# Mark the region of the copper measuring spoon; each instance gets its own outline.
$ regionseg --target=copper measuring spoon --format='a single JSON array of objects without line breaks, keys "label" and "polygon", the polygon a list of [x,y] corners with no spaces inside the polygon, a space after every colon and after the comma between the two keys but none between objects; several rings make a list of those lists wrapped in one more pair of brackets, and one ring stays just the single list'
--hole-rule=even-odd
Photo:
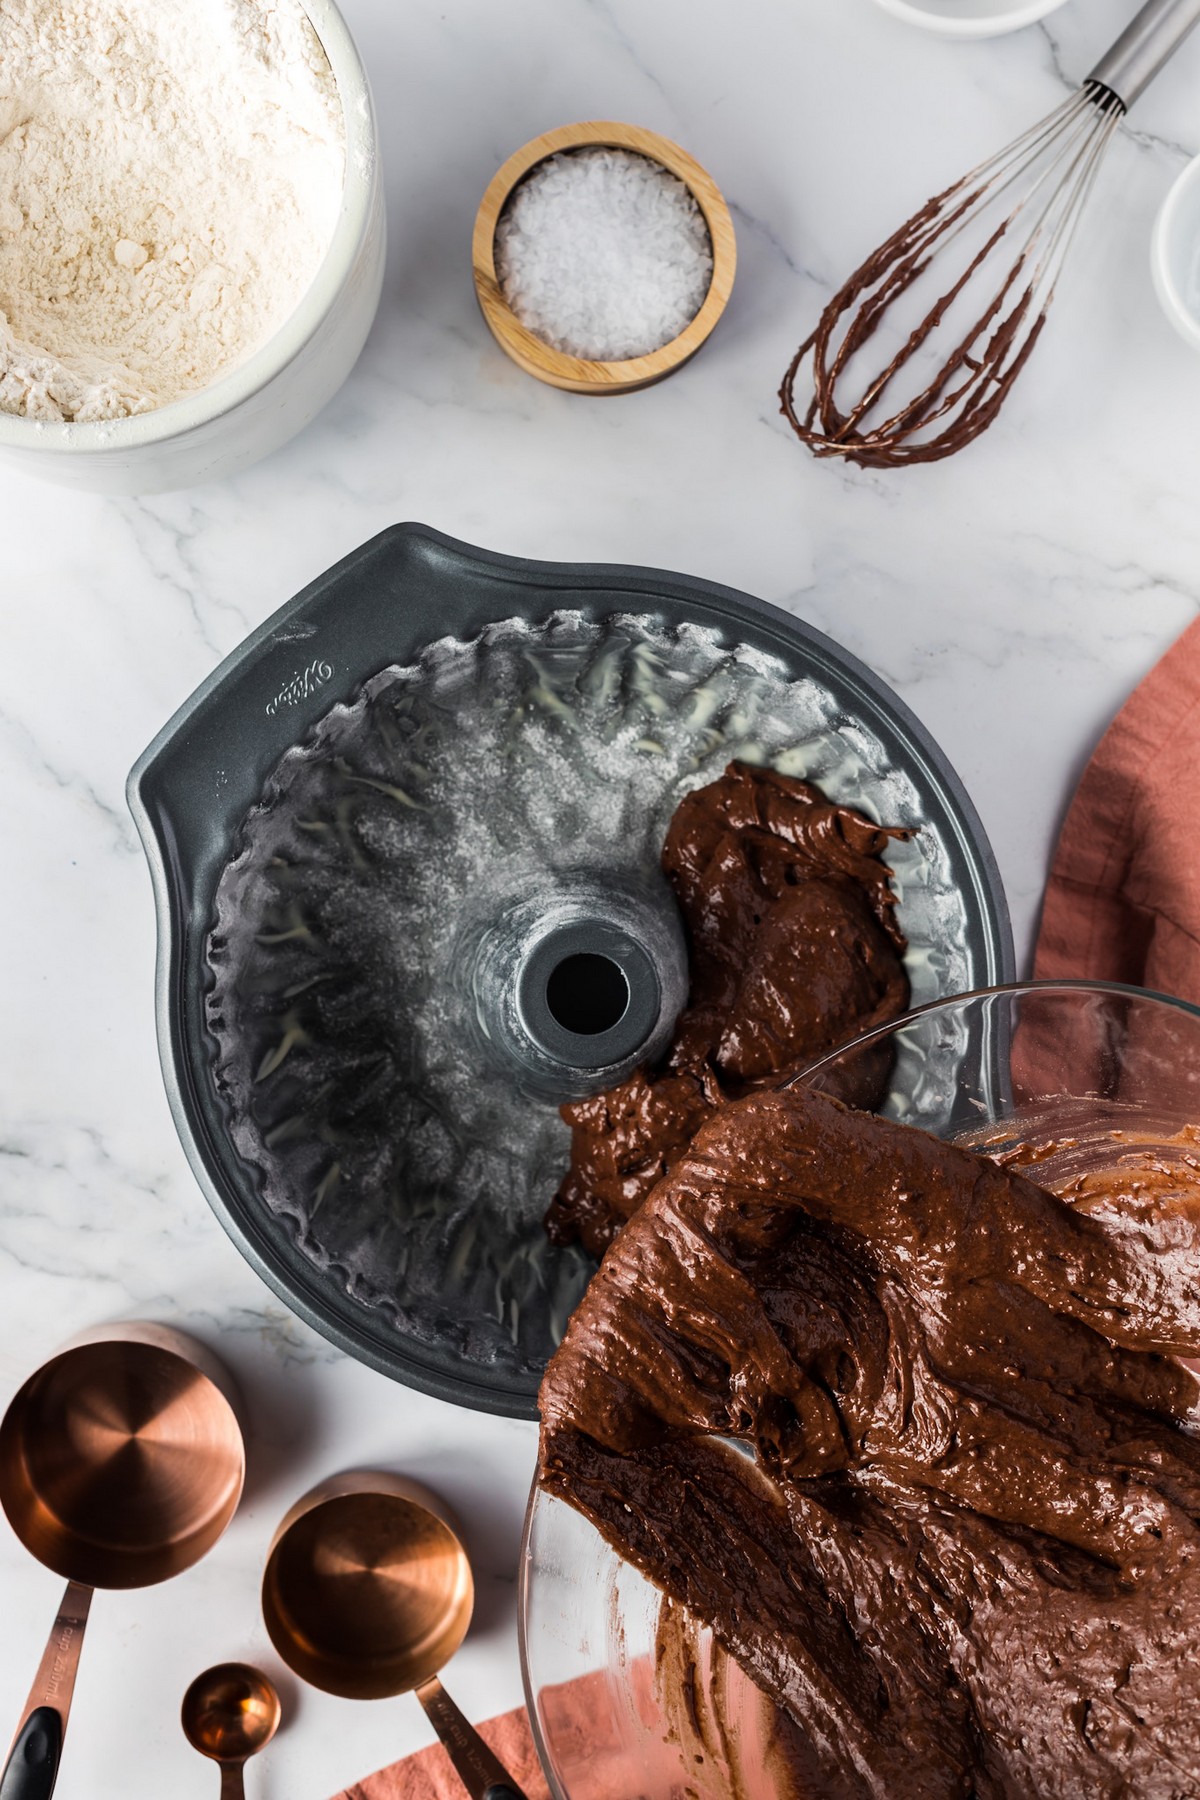
[{"label": "copper measuring spoon", "polygon": [[181,1333],[142,1322],[103,1328],[70,1345],[35,1373],[17,1393],[0,1423],[0,1504],[25,1548],[69,1582],[0,1781],[0,1800],[48,1800],[54,1788],[93,1589],[149,1586],[192,1567],[220,1537],[236,1510],[244,1482],[245,1456],[229,1375],[205,1347]]},{"label": "copper measuring spoon", "polygon": [[274,1736],[282,1717],[279,1696],[267,1676],[250,1665],[233,1662],[214,1666],[196,1678],[185,1692],[181,1710],[181,1725],[190,1744],[202,1755],[217,1763],[221,1771],[221,1800],[245,1800],[243,1772],[245,1762],[264,1748]]},{"label": "copper measuring spoon", "polygon": [[382,1472],[356,1472],[327,1480],[301,1498],[280,1523],[269,1554],[261,1593],[265,1623],[275,1649],[295,1673],[324,1692],[355,1699],[383,1698],[414,1690],[472,1800],[526,1800],[500,1762],[444,1690],[437,1674],[464,1639],[473,1609],[473,1580],[467,1554],[440,1500],[420,1485]]}]

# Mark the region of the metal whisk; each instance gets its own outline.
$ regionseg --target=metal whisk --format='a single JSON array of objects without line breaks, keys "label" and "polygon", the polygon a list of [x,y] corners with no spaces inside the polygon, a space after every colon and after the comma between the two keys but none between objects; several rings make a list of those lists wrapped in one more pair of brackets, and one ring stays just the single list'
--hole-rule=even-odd
[{"label": "metal whisk", "polygon": [[[1074,96],[1010,145],[928,202],[877,249],[830,300],[814,332],[793,357],[780,390],[781,409],[801,439],[820,457],[838,456],[867,467],[893,467],[945,458],[973,440],[989,427],[1040,336],[1065,258],[1113,133],[1124,114],[1200,19],[1200,0],[1149,0]],[[862,356],[901,297],[907,297],[918,322],[899,328],[895,352],[881,374],[862,375]],[[795,381],[810,354],[813,396],[802,419],[795,409]]]}]

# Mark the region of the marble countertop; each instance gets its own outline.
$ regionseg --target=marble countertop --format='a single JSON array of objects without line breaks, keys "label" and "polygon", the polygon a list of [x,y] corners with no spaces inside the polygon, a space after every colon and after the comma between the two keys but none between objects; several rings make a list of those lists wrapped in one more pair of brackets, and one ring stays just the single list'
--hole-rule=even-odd
[{"label": "marble countertop", "polygon": [[[1043,343],[993,433],[954,462],[884,476],[815,463],[788,434],[773,397],[785,363],[833,285],[917,202],[1061,100],[1132,11],[1132,0],[1072,0],[1042,26],[983,44],[954,44],[911,30],[862,0],[535,0],[500,8],[490,0],[343,0],[379,100],[392,245],[383,306],[365,355],[340,396],[291,446],[232,483],[137,501],[78,497],[7,475],[0,493],[0,753],[3,1069],[0,1085],[0,1403],[69,1334],[94,1322],[134,1315],[176,1321],[223,1350],[245,1386],[253,1446],[248,1498],[226,1538],[201,1566],[169,1587],[97,1598],[58,1790],[61,1800],[182,1800],[215,1792],[217,1775],[187,1749],[176,1722],[183,1687],[211,1661],[244,1656],[278,1672],[257,1616],[258,1576],[274,1523],[319,1474],[382,1461],[439,1488],[461,1513],[480,1576],[477,1621],[451,1672],[459,1702],[479,1717],[519,1701],[514,1573],[536,1430],[458,1410],[404,1390],[348,1361],[288,1315],[239,1259],[192,1181],[167,1113],[153,1033],[154,923],[149,879],[122,794],[127,769],[164,720],[244,634],[318,572],[389,523],[413,518],[499,551],[553,559],[639,562],[698,573],[771,599],[835,637],[895,687],[941,743],[980,809],[1005,879],[1024,969],[1054,830],[1081,766],[1119,702],[1193,616],[1200,594],[1200,363],[1161,318],[1147,272],[1150,224],[1169,182],[1199,146],[1200,39],[1184,49],[1118,136]],[[553,124],[610,115],[675,137],[709,169],[730,199],[741,262],[732,304],[707,349],[675,379],[639,395],[597,403],[540,387],[503,358],[478,316],[468,266],[472,216],[489,177],[512,149]],[[286,1683],[287,1727],[247,1780],[255,1800],[318,1800],[430,1737],[414,1700],[354,1706]],[[15,1723],[60,1591],[0,1524],[0,1697]]]}]

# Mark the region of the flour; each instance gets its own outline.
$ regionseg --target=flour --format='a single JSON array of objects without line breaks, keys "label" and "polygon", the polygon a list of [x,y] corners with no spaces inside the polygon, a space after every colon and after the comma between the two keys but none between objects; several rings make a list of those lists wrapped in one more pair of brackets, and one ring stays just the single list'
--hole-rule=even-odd
[{"label": "flour", "polygon": [[40,420],[100,421],[145,412],[204,387],[239,365],[287,319],[310,284],[333,235],[344,178],[344,136],[339,97],[326,57],[299,0],[4,0],[0,10],[0,411]]}]

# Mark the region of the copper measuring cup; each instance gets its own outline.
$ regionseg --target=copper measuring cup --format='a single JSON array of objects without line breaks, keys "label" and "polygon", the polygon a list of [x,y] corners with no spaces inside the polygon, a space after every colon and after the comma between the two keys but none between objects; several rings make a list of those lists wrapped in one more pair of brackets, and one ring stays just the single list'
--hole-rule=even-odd
[{"label": "copper measuring cup", "polygon": [[55,1783],[93,1588],[132,1588],[154,1584],[193,1566],[221,1536],[236,1510],[244,1481],[245,1453],[228,1374],[205,1347],[181,1333],[139,1321],[102,1328],[74,1341],[24,1383],[0,1423],[0,1504],[25,1548],[69,1582],[0,1781],[0,1800],[49,1800]]},{"label": "copper measuring cup", "polygon": [[526,1800],[495,1756],[443,1689],[437,1673],[462,1643],[473,1611],[474,1586],[467,1554],[441,1500],[420,1485],[377,1470],[336,1476],[311,1490],[291,1508],[275,1533],[261,1589],[264,1619],[274,1647],[293,1672],[325,1692],[353,1699],[384,1698],[414,1690],[472,1800]]}]

